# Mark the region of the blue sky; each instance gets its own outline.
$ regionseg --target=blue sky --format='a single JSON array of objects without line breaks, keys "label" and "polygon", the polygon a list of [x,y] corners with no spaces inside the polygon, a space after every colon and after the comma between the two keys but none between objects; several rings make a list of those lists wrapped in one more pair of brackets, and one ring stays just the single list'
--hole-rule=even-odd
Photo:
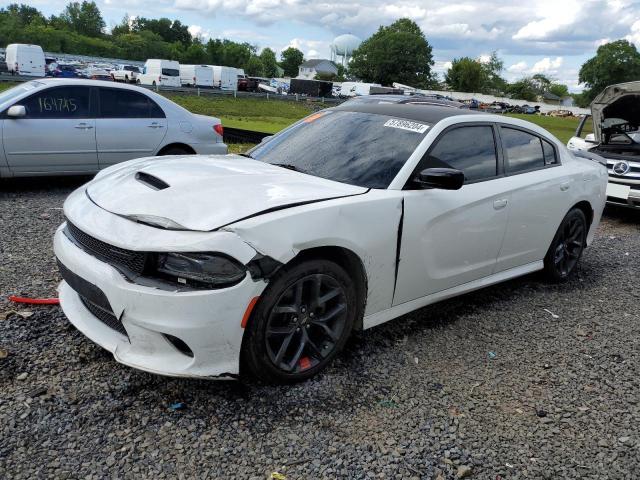
[{"label": "blue sky", "polygon": [[[191,26],[191,31],[205,38],[227,38],[238,41],[247,41],[261,48],[269,46],[278,52],[291,45],[301,49],[308,58],[325,58],[329,56],[329,44],[334,37],[343,33],[352,33],[362,38],[368,37],[382,24],[386,25],[401,17],[409,17],[420,25],[433,48],[437,71],[442,73],[453,58],[464,56],[484,58],[495,50],[505,62],[504,76],[510,80],[536,73],[542,73],[568,85],[573,92],[581,89],[577,82],[579,68],[585,60],[593,56],[598,46],[608,41],[625,38],[640,46],[640,0],[530,0],[517,2],[497,0],[478,0],[455,3],[445,0],[401,1],[391,0],[318,1],[304,0],[96,0],[109,27],[118,23],[126,15],[156,18],[163,16],[177,19]],[[59,13],[67,2],[59,0],[26,0],[30,4],[40,9],[46,14]]]}]

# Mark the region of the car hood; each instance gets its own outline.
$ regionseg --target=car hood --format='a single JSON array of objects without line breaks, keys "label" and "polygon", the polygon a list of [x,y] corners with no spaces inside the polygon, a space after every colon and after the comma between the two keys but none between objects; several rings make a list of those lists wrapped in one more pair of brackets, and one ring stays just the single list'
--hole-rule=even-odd
[{"label": "car hood", "polygon": [[88,185],[86,193],[95,204],[108,211],[135,221],[164,228],[184,230],[210,231],[246,218],[273,211],[308,203],[366,193],[368,189],[323,179],[236,155],[215,156],[173,156],[131,162],[100,176]]},{"label": "car hood", "polygon": [[591,105],[593,120],[595,138],[598,143],[602,142],[602,127],[606,120],[612,118],[623,119],[632,124],[636,125],[640,124],[640,81],[624,83],[608,86],[595,98]]}]

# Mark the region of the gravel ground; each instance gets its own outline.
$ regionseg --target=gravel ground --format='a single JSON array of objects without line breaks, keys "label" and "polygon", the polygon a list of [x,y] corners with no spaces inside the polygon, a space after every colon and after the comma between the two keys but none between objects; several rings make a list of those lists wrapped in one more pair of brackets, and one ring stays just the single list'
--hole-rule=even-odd
[{"label": "gravel ground", "polygon": [[[0,314],[0,348],[8,353],[0,362],[0,478],[268,478],[276,471],[290,479],[374,478],[601,479],[635,479],[640,477],[640,338],[638,273],[640,265],[640,213],[609,209],[593,246],[585,253],[578,276],[564,285],[551,287],[532,275],[432,306],[356,336],[329,370],[315,380],[288,388],[161,378],[122,366],[72,328],[57,307],[28,308],[30,314]],[[11,292],[53,297],[58,276],[51,250],[51,236],[62,219],[61,202],[80,181],[57,179],[0,183],[0,312],[18,308],[5,300]]]}]

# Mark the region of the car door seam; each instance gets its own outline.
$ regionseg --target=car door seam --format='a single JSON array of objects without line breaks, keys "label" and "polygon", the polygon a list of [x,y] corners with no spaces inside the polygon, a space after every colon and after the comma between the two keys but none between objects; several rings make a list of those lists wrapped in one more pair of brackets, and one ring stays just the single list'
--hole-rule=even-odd
[{"label": "car door seam", "polygon": [[402,239],[404,219],[404,196],[401,201],[401,211],[398,226],[397,235],[396,250],[395,263],[394,282],[392,298],[392,306],[395,296],[396,288],[397,284],[401,254]]}]

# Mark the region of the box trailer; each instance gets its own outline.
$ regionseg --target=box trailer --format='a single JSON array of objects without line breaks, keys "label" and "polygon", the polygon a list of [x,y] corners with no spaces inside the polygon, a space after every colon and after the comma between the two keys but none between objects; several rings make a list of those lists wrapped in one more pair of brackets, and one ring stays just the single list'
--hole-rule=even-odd
[{"label": "box trailer", "polygon": [[372,94],[372,89],[385,88],[378,84],[373,83],[353,82],[343,82],[341,86],[340,93],[339,95],[342,97],[350,97],[357,96],[368,95]]},{"label": "box trailer", "polygon": [[213,87],[217,89],[234,91],[238,89],[238,69],[232,67],[220,66],[210,66],[213,76]]},{"label": "box trailer", "polygon": [[180,65],[179,69],[180,71],[180,76],[181,86],[202,87],[212,88],[214,85],[214,75],[212,69],[206,65],[190,65]]},{"label": "box trailer", "polygon": [[332,96],[332,82],[316,80],[298,79],[291,79],[289,91],[289,94],[299,94],[316,97],[328,97]]},{"label": "box trailer", "polygon": [[5,56],[8,71],[13,74],[26,76],[41,77],[45,77],[45,58],[43,50],[39,45],[19,44],[11,44],[6,47]]}]

